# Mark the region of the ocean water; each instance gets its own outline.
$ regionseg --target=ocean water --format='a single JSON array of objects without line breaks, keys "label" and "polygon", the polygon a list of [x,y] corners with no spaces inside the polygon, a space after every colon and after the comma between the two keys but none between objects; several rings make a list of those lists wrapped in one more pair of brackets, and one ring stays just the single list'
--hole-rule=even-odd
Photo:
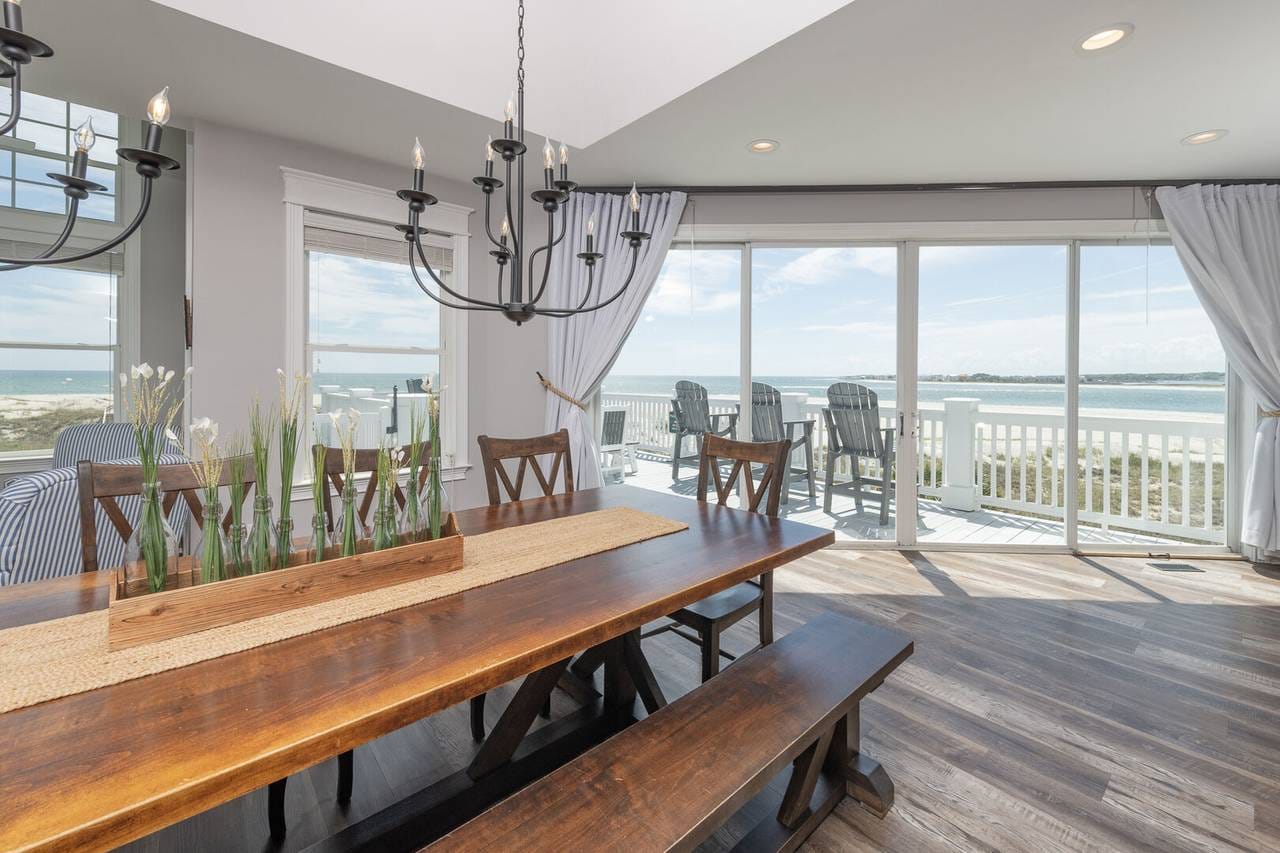
[{"label": "ocean water", "polygon": [[[1081,408],[1090,409],[1186,412],[1222,415],[1226,408],[1224,385],[1176,385],[1142,384],[1089,385],[1081,386]],[[1058,408],[1065,406],[1065,390],[1061,385],[969,382],[919,382],[919,397],[922,402],[941,402],[945,397],[972,396],[989,405]],[[112,377],[107,371],[0,371],[0,395],[47,394],[110,394]],[[671,395],[676,380],[687,377],[704,385],[713,394],[737,394],[738,378],[725,376],[611,376],[603,383],[605,392]],[[404,392],[406,376],[396,373],[317,373],[312,384],[369,387],[388,394],[394,386]],[[764,376],[759,378],[783,391],[823,397],[828,386],[841,378],[833,376]],[[893,402],[896,394],[894,383],[882,380],[865,380],[861,382],[879,393],[883,406]]]},{"label": "ocean water", "polygon": [[[1080,389],[1081,407],[1087,409],[1187,412],[1211,414],[1223,414],[1226,408],[1225,385],[1174,385],[1142,384],[1086,385]],[[976,397],[986,405],[1053,408],[1065,408],[1065,388],[1061,385],[1021,383],[963,382],[921,382],[917,385],[920,402],[939,402],[948,397]],[[676,380],[687,378],[704,385],[711,394],[738,394],[739,378],[723,376],[609,376],[604,383],[604,392],[672,395]],[[825,397],[826,387],[842,378],[834,376],[763,376],[756,379],[777,387],[781,391],[803,393],[813,397]],[[895,400],[896,388],[892,381],[876,380],[857,380],[875,391],[884,407]]]},{"label": "ocean water", "polygon": [[[113,381],[111,373],[106,371],[0,370],[0,395],[79,394],[110,395]],[[398,387],[402,394],[406,389],[406,378],[421,378],[397,373],[318,373],[313,378],[313,386],[329,384],[351,387],[371,387],[380,392],[390,393],[393,387]],[[433,375],[433,382],[439,383],[439,375]]]}]

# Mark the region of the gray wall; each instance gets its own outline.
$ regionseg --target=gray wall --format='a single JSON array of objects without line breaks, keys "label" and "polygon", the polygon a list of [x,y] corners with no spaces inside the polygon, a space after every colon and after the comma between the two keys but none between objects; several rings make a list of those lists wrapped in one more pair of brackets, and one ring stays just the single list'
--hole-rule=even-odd
[{"label": "gray wall", "polygon": [[[186,262],[186,173],[164,176],[153,184],[153,204],[140,231],[140,357],[153,365],[161,364],[181,369],[185,359],[185,315],[184,306]],[[186,164],[186,132],[172,127],[163,136],[162,152]]]},{"label": "gray wall", "polygon": [[692,196],[693,208],[687,207],[681,223],[720,224],[852,223],[861,222],[1066,220],[1145,218],[1147,209],[1143,192],[1129,188],[913,193],[896,193],[728,195],[705,194]]},{"label": "gray wall", "polygon": [[[255,393],[270,401],[276,396],[276,368],[285,364],[286,270],[282,166],[385,188],[404,186],[408,168],[355,158],[332,150],[211,123],[197,122],[194,128],[192,281],[194,321],[192,415],[212,417],[226,432],[247,430],[247,411]],[[476,506],[486,500],[474,436],[483,433],[518,436],[542,432],[545,395],[533,373],[545,364],[546,324],[538,322],[518,328],[500,317],[470,312],[469,316],[468,441],[473,468],[464,481],[453,485],[452,494],[456,507]],[[470,287],[477,293],[490,294],[496,289],[492,259],[488,256],[478,211],[472,217]],[[445,201],[478,208],[479,193],[471,183],[428,177],[432,192]]]}]

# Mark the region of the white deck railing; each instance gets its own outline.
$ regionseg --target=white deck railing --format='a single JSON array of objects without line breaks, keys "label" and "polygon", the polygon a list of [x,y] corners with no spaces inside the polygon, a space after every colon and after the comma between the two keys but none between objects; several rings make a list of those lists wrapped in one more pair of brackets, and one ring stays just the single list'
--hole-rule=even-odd
[{"label": "white deck railing", "polygon": [[[1225,431],[1222,421],[1182,419],[1152,415],[1096,415],[1084,412],[1079,419],[1078,514],[1080,524],[1105,530],[1115,528],[1200,542],[1224,543],[1223,504],[1223,473],[1225,469]],[[1041,410],[979,406],[965,422],[972,441],[972,451],[962,465],[972,465],[972,486],[979,506],[1058,519],[1064,518],[1066,465],[1065,416]],[[626,407],[628,440],[637,441],[642,449],[669,458],[675,436],[669,431],[670,397],[665,395],[604,393],[603,405]],[[920,497],[945,501],[944,480],[945,411],[942,403],[922,403],[918,421],[917,487]],[[815,464],[820,483],[828,444],[821,399],[797,397],[787,401],[797,416],[814,419]],[[737,396],[712,396],[712,412],[735,412]],[[878,479],[874,461],[862,460],[863,475]],[[892,403],[882,410],[882,425],[894,426]],[[847,459],[841,459],[836,472],[840,480],[850,477]],[[691,441],[686,440],[684,454],[694,453]]]}]

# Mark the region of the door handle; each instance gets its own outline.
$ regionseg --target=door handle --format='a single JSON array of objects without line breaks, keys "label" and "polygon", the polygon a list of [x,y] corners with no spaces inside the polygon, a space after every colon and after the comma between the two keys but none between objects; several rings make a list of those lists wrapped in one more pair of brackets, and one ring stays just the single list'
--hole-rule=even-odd
[{"label": "door handle", "polygon": [[905,429],[906,417],[905,412],[899,410],[898,417],[898,434],[900,438],[905,438]]}]

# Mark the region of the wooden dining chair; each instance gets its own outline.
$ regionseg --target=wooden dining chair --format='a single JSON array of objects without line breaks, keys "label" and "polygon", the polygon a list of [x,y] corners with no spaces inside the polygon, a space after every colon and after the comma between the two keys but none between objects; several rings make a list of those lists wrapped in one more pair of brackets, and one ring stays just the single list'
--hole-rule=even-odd
[{"label": "wooden dining chair", "polygon": [[[544,497],[554,495],[558,473],[563,472],[563,491],[567,494],[574,493],[574,482],[568,430],[562,429],[555,433],[529,438],[493,438],[483,434],[477,438],[485,475],[489,504],[496,507],[507,501],[521,500],[526,472],[531,469]],[[484,739],[484,695],[472,699],[472,737],[478,742]],[[504,462],[510,459],[519,459],[513,484]],[[546,475],[537,457],[550,457],[550,472]],[[540,712],[544,718],[550,718],[550,700],[549,697]],[[507,497],[505,502],[500,487],[505,489]]]},{"label": "wooden dining chair", "polygon": [[[717,505],[725,506],[741,478],[741,509],[777,518],[785,466],[789,463],[791,441],[786,439],[769,442],[744,442],[706,434],[700,455],[697,501],[707,502],[708,487],[714,487]],[[738,656],[721,649],[721,634],[753,612],[758,613],[760,647],[773,642],[773,577],[770,571],[672,613],[672,622],[642,636],[647,637],[670,631],[698,645],[701,650],[702,678],[704,682],[719,673],[721,657],[734,661]],[[753,466],[759,466],[760,481],[753,480]],[[729,469],[727,477],[721,474],[725,464]]]},{"label": "wooden dining chair", "polygon": [[[558,432],[536,437],[512,439],[490,437],[484,434],[478,437],[490,506],[497,506],[504,502],[500,486],[505,488],[508,500],[515,501],[521,499],[527,470],[531,469],[544,497],[555,493],[557,475],[563,470],[563,491],[570,494],[575,490],[568,430],[562,429]],[[514,485],[503,461],[519,458]],[[550,473],[545,475],[538,457],[550,457]]]},{"label": "wooden dining chair", "polygon": [[[95,503],[102,508],[113,529],[126,543],[133,532],[133,526],[119,499],[140,496],[143,483],[143,469],[141,465],[124,465],[80,461],[77,466],[78,493],[82,554],[85,572],[99,569]],[[162,508],[166,518],[171,520],[177,501],[181,499],[198,527],[204,528],[204,506],[201,500],[200,486],[189,464],[169,464],[157,466],[158,486],[164,494]],[[245,457],[244,472],[245,496],[256,479],[250,457]],[[232,520],[232,508],[228,506],[221,521],[224,532],[229,530]],[[231,483],[230,466],[224,465],[220,485],[225,486]]]},{"label": "wooden dining chair", "polygon": [[[354,474],[369,473],[368,478],[357,508],[357,516],[361,525],[367,527],[369,513],[375,500],[378,483],[378,456],[382,451],[378,449],[355,449]],[[325,447],[324,474],[333,487],[334,492],[340,496],[345,484],[345,466],[341,448]],[[420,458],[424,461],[419,472],[418,485],[420,494],[430,474],[429,466],[424,462],[430,458],[430,442],[421,442]],[[328,531],[333,532],[335,528],[335,512],[330,492],[327,488],[324,493],[324,505]],[[406,497],[400,483],[395,483],[395,500],[401,509],[405,507]],[[407,457],[410,448],[407,444],[404,449]]]}]

